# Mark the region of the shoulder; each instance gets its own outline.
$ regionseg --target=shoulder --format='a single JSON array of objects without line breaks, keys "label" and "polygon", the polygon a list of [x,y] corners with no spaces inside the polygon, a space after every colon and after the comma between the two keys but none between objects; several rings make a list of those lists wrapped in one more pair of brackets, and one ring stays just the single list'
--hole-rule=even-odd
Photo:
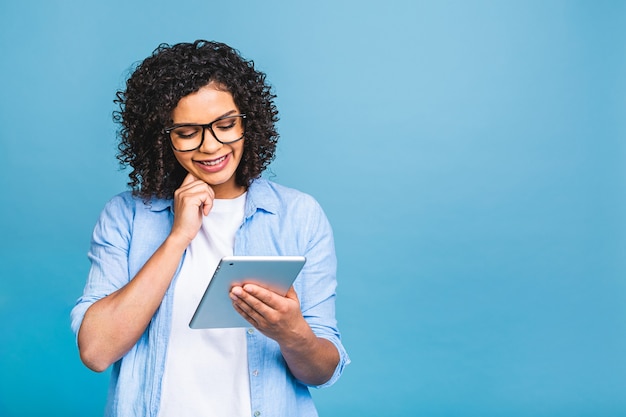
[{"label": "shoulder", "polygon": [[107,202],[100,215],[94,231],[94,236],[102,236],[104,241],[112,239],[112,236],[122,236],[127,242],[136,232],[145,240],[150,240],[154,236],[160,237],[167,232],[171,222],[170,215],[171,200],[153,199],[146,200],[127,191],[116,195]]},{"label": "shoulder", "polygon": [[102,211],[100,217],[99,222],[110,226],[114,224],[120,227],[129,228],[131,224],[144,220],[147,221],[153,221],[158,214],[167,213],[171,205],[171,200],[166,200],[153,198],[147,200],[141,197],[135,195],[129,191],[125,191],[114,196],[107,202]]},{"label": "shoulder", "polygon": [[171,200],[154,198],[146,199],[135,195],[130,191],[125,191],[116,195],[109,200],[105,206],[105,210],[138,212],[147,211],[156,212],[164,210],[171,206]]}]

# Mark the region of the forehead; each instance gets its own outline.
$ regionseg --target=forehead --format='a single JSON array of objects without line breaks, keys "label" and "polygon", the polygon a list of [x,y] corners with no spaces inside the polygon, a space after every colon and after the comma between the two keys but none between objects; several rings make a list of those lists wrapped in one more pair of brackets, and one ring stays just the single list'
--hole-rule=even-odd
[{"label": "forehead", "polygon": [[211,82],[197,91],[182,98],[172,112],[172,120],[176,123],[207,123],[232,112],[239,112],[231,93]]}]

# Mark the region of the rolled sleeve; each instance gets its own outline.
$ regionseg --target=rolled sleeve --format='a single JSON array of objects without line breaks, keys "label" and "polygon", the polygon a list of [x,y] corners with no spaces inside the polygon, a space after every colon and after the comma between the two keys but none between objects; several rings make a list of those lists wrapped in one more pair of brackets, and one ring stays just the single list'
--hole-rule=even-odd
[{"label": "rolled sleeve", "polygon": [[71,312],[71,327],[77,338],[85,313],[92,304],[121,288],[129,282],[128,261],[128,256],[132,219],[132,210],[127,197],[123,195],[118,195],[109,201],[103,210],[97,222],[92,235],[91,244],[88,256],[91,266],[85,287],[82,295],[77,301]]},{"label": "rolled sleeve", "polygon": [[349,364],[350,360],[341,341],[341,336],[337,325],[335,305],[337,281],[336,276],[337,265],[332,228],[322,209],[316,201],[311,198],[308,202],[310,209],[304,223],[308,238],[305,254],[307,261],[300,276],[295,284],[295,288],[299,295],[303,315],[316,336],[329,340],[337,349],[339,356],[339,361],[331,378],[323,384],[311,387],[320,388],[329,386],[335,383],[341,375],[345,366]]}]

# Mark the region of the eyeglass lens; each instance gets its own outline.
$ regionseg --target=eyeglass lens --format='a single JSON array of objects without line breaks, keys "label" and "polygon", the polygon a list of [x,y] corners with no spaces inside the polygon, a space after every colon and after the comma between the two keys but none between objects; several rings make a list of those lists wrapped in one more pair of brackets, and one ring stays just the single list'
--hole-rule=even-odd
[{"label": "eyeglass lens", "polygon": [[242,138],[244,134],[244,129],[243,116],[232,116],[223,118],[206,125],[181,125],[174,128],[170,131],[170,138],[175,149],[183,151],[197,149],[203,140],[204,130],[208,129],[217,140],[223,143],[228,143],[236,141]]}]

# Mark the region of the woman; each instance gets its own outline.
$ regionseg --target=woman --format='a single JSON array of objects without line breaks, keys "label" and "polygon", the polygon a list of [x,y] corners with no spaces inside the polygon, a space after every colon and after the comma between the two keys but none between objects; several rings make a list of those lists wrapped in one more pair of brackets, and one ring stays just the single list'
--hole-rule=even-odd
[{"label": "woman", "polygon": [[[273,158],[278,137],[275,127],[277,112],[265,75],[225,44],[197,40],[192,44],[161,45],[133,71],[124,90],[117,93],[115,119],[120,125],[119,161],[131,167],[129,184],[133,190],[114,197],[106,206],[94,230],[89,256],[92,265],[85,289],[72,312],[72,323],[83,363],[98,373],[113,365],[106,415],[114,416],[317,416],[308,388],[333,385],[349,361],[336,326],[335,313],[336,262],[331,228],[321,208],[312,197],[259,177]],[[230,293],[234,309],[251,324],[248,328],[191,330],[188,323],[221,256],[232,255],[305,255],[308,261],[285,297],[257,285],[234,286]]]}]

